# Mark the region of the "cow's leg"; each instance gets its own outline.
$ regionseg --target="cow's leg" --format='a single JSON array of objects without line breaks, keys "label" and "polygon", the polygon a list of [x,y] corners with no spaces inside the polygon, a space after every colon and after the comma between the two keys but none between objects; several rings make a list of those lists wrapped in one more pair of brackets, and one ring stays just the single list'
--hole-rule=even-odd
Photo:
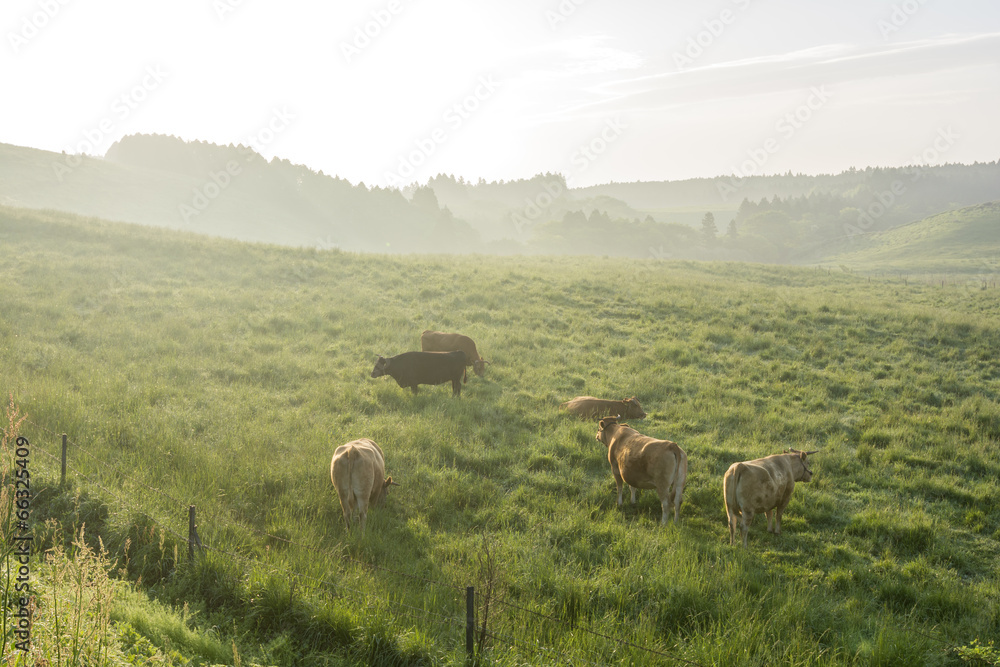
[{"label": "cow's leg", "polygon": [[671,504],[671,500],[669,496],[662,496],[661,499],[661,507],[662,511],[661,516],[661,525],[666,525],[668,518],[669,508]]},{"label": "cow's leg", "polygon": [[623,503],[623,489],[624,481],[616,461],[612,457],[610,463],[613,475],[616,482],[617,490],[617,506],[621,507]]},{"label": "cow's leg", "polygon": [[415,396],[418,392],[418,385],[415,384],[410,387],[412,391],[412,392]]},{"label": "cow's leg", "polygon": [[737,527],[738,519],[734,511],[727,506],[728,525],[730,536],[730,544],[732,547],[735,543],[735,535]]},{"label": "cow's leg", "polygon": [[630,486],[631,494],[631,503],[634,507],[637,501],[638,490],[636,487],[632,486],[631,488]]},{"label": "cow's leg", "polygon": [[765,515],[767,519],[767,531],[773,533],[774,529],[772,526],[773,510],[765,510]]},{"label": "cow's leg", "polygon": [[364,534],[366,522],[367,508],[367,501],[362,501],[364,502],[359,503],[358,510],[359,508],[359,521],[361,533]]},{"label": "cow's leg", "polygon": [[351,517],[353,509],[348,493],[339,489],[337,489],[343,516],[348,530],[350,530],[351,524]]},{"label": "cow's leg", "polygon": [[741,529],[743,546],[747,548],[747,539],[749,527],[753,520],[754,516],[754,512],[744,509],[742,510]]},{"label": "cow's leg", "polygon": [[461,392],[461,381],[458,379],[452,379],[453,391],[453,396],[460,396]]},{"label": "cow's leg", "polygon": [[775,511],[776,520],[775,523],[775,534],[781,534],[781,519],[784,508],[784,506],[778,506]]}]

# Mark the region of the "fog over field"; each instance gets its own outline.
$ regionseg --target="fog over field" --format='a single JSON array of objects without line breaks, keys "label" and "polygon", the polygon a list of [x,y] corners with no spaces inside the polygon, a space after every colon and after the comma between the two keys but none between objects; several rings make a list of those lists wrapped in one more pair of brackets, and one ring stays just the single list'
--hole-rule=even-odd
[{"label": "fog over field", "polygon": [[[512,0],[508,2],[256,0],[5,0],[0,8],[0,424],[0,665],[739,665],[1000,665],[1000,370],[1000,4],[993,0],[679,1]],[[588,405],[631,405],[630,426],[688,465],[677,521],[662,525],[659,493],[617,486],[610,427],[560,408],[578,396]],[[763,515],[731,546],[722,476],[736,464],[791,450],[798,480],[776,532]],[[367,514],[365,532],[348,529],[331,478],[331,455],[340,444],[370,437],[385,453],[376,481],[392,492]],[[461,354],[447,351],[449,384],[435,387],[443,357],[419,352],[425,330],[470,336],[483,359],[462,376]]]},{"label": "fog over field", "polygon": [[921,166],[995,161],[1000,153],[1000,133],[992,116],[1000,101],[997,55],[1000,45],[1000,8],[987,0],[942,3],[851,0],[833,5],[727,0],[715,4],[632,1],[613,5],[577,0],[471,5],[454,0],[429,6],[398,0],[338,5],[302,0],[283,5],[238,0],[182,0],[164,12],[123,0],[86,3],[10,0],[0,12],[5,44],[0,51],[0,79],[10,100],[0,111],[0,142],[52,151],[103,156],[114,143],[131,134],[164,134],[191,141],[248,146],[269,160],[275,157],[370,187],[401,187],[445,173],[471,182],[526,179],[540,173],[560,173],[572,188],[610,183],[793,173],[834,174],[854,168]]},{"label": "fog over field", "polygon": [[516,2],[490,6],[447,1],[428,7],[399,0],[343,6],[303,1],[281,6],[232,0],[186,0],[163,13],[122,0],[76,3],[15,0],[0,12],[6,31],[0,82],[17,103],[0,108],[0,204],[56,209],[213,235],[299,246],[382,252],[468,252],[498,254],[609,254],[644,258],[816,263],[855,247],[866,235],[947,211],[998,199],[1000,134],[991,112],[1000,106],[1000,8],[986,0],[949,3],[853,1],[822,7],[791,2],[654,3]]}]

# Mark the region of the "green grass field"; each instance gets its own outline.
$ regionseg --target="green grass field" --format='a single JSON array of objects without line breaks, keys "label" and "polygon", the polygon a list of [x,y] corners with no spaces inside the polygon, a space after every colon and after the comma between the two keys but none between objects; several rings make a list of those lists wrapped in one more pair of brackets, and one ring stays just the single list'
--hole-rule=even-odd
[{"label": "green grass field", "polygon": [[[21,431],[40,449],[57,453],[56,432],[70,434],[70,487],[58,487],[58,463],[40,454],[33,456],[36,518],[58,517],[41,532],[53,544],[82,521],[139,584],[113,613],[138,638],[193,664],[464,664],[464,586],[496,586],[487,629],[496,636],[482,657],[487,664],[672,664],[671,659],[702,665],[963,665],[962,648],[1000,637],[1000,366],[1000,292],[958,282],[942,285],[865,279],[826,269],[605,259],[374,256],[250,245],[45,213],[0,209],[0,379],[28,418]],[[690,469],[680,525],[659,527],[660,507],[652,492],[641,492],[637,507],[615,507],[615,487],[595,426],[560,415],[557,404],[581,393],[614,398],[636,395],[650,416],[632,424],[643,433],[676,441],[688,453]],[[750,530],[748,550],[728,545],[721,476],[730,464],[790,447],[822,450],[811,459],[814,481],[797,486],[779,537],[768,534],[761,516]],[[484,380],[471,375],[458,400],[447,385],[408,392],[388,378],[369,378],[376,357],[416,349],[425,328],[466,332],[492,363]],[[347,534],[328,472],[335,446],[359,437],[373,437],[386,452],[387,472],[402,485],[368,517],[367,535]],[[212,549],[188,563],[187,505],[197,506],[200,539]]]},{"label": "green grass field", "polygon": [[995,281],[1000,270],[1000,233],[1000,202],[991,202],[939,214],[907,225],[857,238],[852,249],[828,260],[862,270],[874,268],[881,271],[913,271],[919,273],[957,273],[967,275],[974,281],[978,277]]}]

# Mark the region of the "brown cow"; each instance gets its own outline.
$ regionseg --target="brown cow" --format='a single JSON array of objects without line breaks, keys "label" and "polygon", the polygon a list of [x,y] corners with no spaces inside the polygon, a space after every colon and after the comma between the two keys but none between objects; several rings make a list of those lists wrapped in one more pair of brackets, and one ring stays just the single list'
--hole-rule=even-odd
[{"label": "brown cow", "polygon": [[489,362],[482,358],[477,350],[475,342],[469,337],[461,334],[426,330],[421,335],[421,350],[427,352],[446,352],[459,350],[466,353],[466,365],[472,365],[475,375],[483,377],[485,372],[485,367]]},{"label": "brown cow", "polygon": [[[790,449],[783,453],[745,462],[738,462],[731,465],[724,476],[724,498],[727,512],[731,546],[735,541],[737,522],[739,518],[743,547],[747,546],[748,529],[756,513],[764,512],[768,522],[768,531],[779,535],[781,531],[781,516],[789,501],[796,481],[809,482],[813,475],[808,466],[807,456],[817,451],[806,452]],[[772,510],[776,512],[772,529]]]},{"label": "brown cow", "polygon": [[608,448],[608,459],[618,488],[617,505],[621,508],[623,485],[628,484],[631,488],[631,502],[635,505],[638,489],[656,489],[662,508],[661,524],[666,524],[669,506],[674,506],[674,524],[678,522],[680,508],[688,470],[687,454],[675,443],[667,440],[659,440],[640,434],[626,424],[619,424],[616,416],[601,418],[596,438]]},{"label": "brown cow", "polygon": [[617,415],[621,418],[634,419],[643,419],[647,416],[635,396],[617,401],[597,398],[589,396],[580,396],[561,404],[560,408],[565,409],[570,413],[582,418],[598,418],[610,415]]},{"label": "brown cow", "polygon": [[371,439],[358,439],[340,446],[336,449],[331,462],[331,479],[339,497],[342,510],[348,529],[351,527],[351,518],[356,508],[358,512],[361,532],[364,532],[368,507],[381,505],[388,493],[390,486],[399,486],[390,476],[383,480],[384,468],[384,455],[379,446]]}]

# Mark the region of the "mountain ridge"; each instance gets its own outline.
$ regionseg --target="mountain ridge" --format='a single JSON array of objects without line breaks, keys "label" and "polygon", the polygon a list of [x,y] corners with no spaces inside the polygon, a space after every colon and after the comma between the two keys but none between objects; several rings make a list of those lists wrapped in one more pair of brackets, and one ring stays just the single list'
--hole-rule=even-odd
[{"label": "mountain ridge", "polygon": [[754,261],[784,263],[819,263],[856,249],[858,238],[944,213],[1000,199],[1000,162],[903,168],[869,168],[828,175],[787,174],[770,176],[698,178],[681,181],[615,183],[571,189],[561,173],[545,173],[513,181],[473,182],[442,173],[403,190],[358,184],[278,158],[266,159],[250,147],[183,140],[171,136],[136,134],[113,143],[103,158],[68,155],[0,143],[0,203],[27,208],[51,208],[93,217],[166,227],[249,241],[371,252],[534,254],[608,254],[634,257]]}]

